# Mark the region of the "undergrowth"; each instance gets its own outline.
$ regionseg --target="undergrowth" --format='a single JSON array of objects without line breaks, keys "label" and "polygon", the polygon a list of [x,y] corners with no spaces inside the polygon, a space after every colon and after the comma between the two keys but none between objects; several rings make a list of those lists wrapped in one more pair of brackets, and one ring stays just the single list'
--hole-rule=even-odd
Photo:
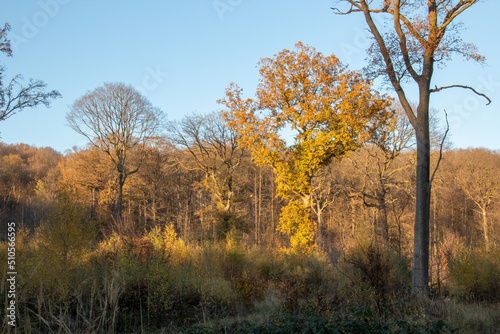
[{"label": "undergrowth", "polygon": [[[329,256],[319,251],[300,253],[262,247],[250,247],[229,234],[225,241],[187,244],[179,238],[171,227],[155,228],[140,235],[99,237],[92,225],[82,226],[78,209],[69,207],[58,213],[53,224],[30,234],[26,231],[19,231],[16,246],[18,268],[17,297],[17,331],[28,333],[144,333],[246,333],[472,333],[476,332],[493,333],[500,327],[500,311],[494,299],[496,270],[483,268],[466,255],[458,255],[451,269],[450,297],[433,300],[420,300],[412,297],[409,290],[411,271],[408,259],[399,257],[389,248],[367,243],[351,247],[336,263],[332,263]],[[4,306],[1,311],[3,332],[13,331],[8,325]],[[5,271],[0,290],[2,299],[8,301]],[[0,260],[5,264],[7,245],[3,242],[0,246]],[[482,266],[496,264],[494,255],[482,258]],[[70,213],[72,224],[62,224],[64,215]],[[487,270],[487,274],[480,275],[481,270]]]}]

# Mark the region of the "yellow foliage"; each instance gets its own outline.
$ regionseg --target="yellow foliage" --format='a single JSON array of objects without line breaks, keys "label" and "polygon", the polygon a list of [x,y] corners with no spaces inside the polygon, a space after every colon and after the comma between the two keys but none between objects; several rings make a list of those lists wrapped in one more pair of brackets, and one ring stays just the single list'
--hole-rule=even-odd
[{"label": "yellow foliage", "polygon": [[[324,56],[313,48],[298,42],[295,51],[283,50],[272,58],[265,58],[260,61],[260,82],[257,88],[255,99],[242,99],[241,90],[234,82],[226,89],[226,98],[218,101],[229,109],[224,116],[230,127],[240,135],[239,144],[243,147],[251,150],[253,159],[257,164],[264,164],[272,166],[277,176],[277,194],[285,199],[310,198],[312,193],[311,180],[313,173],[336,158],[345,157],[360,147],[374,129],[386,121],[388,114],[386,110],[390,103],[389,99],[373,91],[370,82],[362,78],[360,73],[348,70],[334,55]],[[280,220],[282,230],[294,235],[294,244],[306,244],[312,242],[314,228],[298,221],[309,215],[307,207],[299,210],[296,203],[291,202],[291,208],[286,209]],[[294,136],[294,144],[289,144],[281,134],[284,129],[292,129]],[[301,213],[298,217],[291,215],[293,211]]]},{"label": "yellow foliage", "polygon": [[115,232],[113,232],[109,237],[99,242],[97,249],[98,249],[99,253],[110,254],[115,254],[119,252],[123,249],[123,241],[121,236]]},{"label": "yellow foliage", "polygon": [[155,251],[161,253],[171,253],[172,249],[177,238],[177,234],[174,229],[172,225],[168,225],[163,228],[156,226],[152,229],[145,235],[145,239],[149,240],[153,246]]},{"label": "yellow foliage", "polygon": [[306,251],[314,245],[314,233],[316,229],[316,225],[310,219],[310,213],[308,208],[304,206],[304,204],[298,201],[291,201],[289,204],[283,207],[280,219],[280,224],[278,227],[280,231],[291,235],[290,239],[291,249],[299,252]]}]

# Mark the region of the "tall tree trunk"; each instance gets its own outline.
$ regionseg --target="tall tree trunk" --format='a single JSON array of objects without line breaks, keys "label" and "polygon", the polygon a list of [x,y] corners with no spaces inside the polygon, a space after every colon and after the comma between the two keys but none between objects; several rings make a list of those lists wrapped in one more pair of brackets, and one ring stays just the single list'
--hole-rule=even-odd
[{"label": "tall tree trunk", "polygon": [[154,194],[152,204],[152,209],[153,223],[155,227],[156,225],[156,216],[157,212],[156,205],[156,197]]},{"label": "tall tree trunk", "polygon": [[482,208],[482,223],[484,238],[486,250],[489,250],[490,246],[490,243],[488,229],[488,223],[487,219],[486,208]]},{"label": "tall tree trunk", "polygon": [[91,220],[96,220],[97,215],[96,214],[96,205],[95,188],[91,188],[92,198],[91,206],[91,210],[90,217],[91,215]]},{"label": "tall tree trunk", "polygon": [[260,245],[262,237],[262,188],[262,166],[259,166],[259,193],[258,204],[259,202],[258,209],[258,214],[259,212],[258,219],[258,224],[257,229],[258,227],[258,235],[257,244],[259,244]]},{"label": "tall tree trunk", "polygon": [[258,196],[257,179],[257,175],[255,172],[254,179],[254,195],[253,193],[254,199],[254,240],[255,244],[259,244],[258,239],[259,241],[258,230],[258,214],[259,216],[258,209]]},{"label": "tall tree trunk", "polygon": [[323,247],[322,230],[322,214],[323,209],[320,204],[318,200],[316,203],[317,221],[317,243],[320,247],[321,248]]},{"label": "tall tree trunk", "polygon": [[414,293],[420,295],[428,295],[429,291],[429,228],[430,206],[430,148],[429,125],[429,100],[430,94],[429,90],[430,82],[430,75],[428,80],[424,80],[419,85],[420,97],[417,112],[417,125],[415,131],[416,135],[417,147],[416,186],[416,206],[414,232],[414,248],[413,267],[412,288]]},{"label": "tall tree trunk", "polygon": [[378,206],[378,221],[379,227],[382,231],[382,233],[383,241],[387,243],[389,242],[389,232],[387,213],[387,208],[385,196],[385,190],[384,193],[380,194]]},{"label": "tall tree trunk", "polygon": [[123,187],[125,179],[123,172],[119,171],[118,182],[118,190],[117,209],[117,217],[116,217],[118,224],[121,224],[122,222],[123,199]]},{"label": "tall tree trunk", "polygon": [[271,230],[272,235],[271,242],[271,246],[275,247],[274,246],[275,240],[275,232],[276,226],[275,228],[274,213],[274,204],[275,192],[274,188],[275,182],[274,176],[272,176],[271,185],[271,225],[272,223]]}]

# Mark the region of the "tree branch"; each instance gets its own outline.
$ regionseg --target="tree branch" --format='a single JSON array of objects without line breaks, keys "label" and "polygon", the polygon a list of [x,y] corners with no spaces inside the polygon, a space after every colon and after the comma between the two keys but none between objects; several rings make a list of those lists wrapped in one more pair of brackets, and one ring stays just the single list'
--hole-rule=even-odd
[{"label": "tree branch", "polygon": [[444,110],[445,114],[445,118],[447,127],[441,142],[440,145],[439,156],[436,167],[435,168],[432,175],[431,180],[430,178],[428,189],[430,194],[432,183],[435,177],[435,175],[439,167],[440,163],[442,159],[442,153],[444,142],[446,138],[449,131],[449,124],[446,110]]},{"label": "tree branch", "polygon": [[409,119],[414,128],[416,127],[417,117],[414,113],[407,99],[404,91],[400,84],[400,83],[396,76],[396,72],[394,66],[390,53],[387,47],[383,38],[373,20],[370,14],[370,10],[369,5],[365,0],[361,0],[360,3],[367,23],[369,27],[371,32],[375,39],[379,47],[381,53],[384,59],[386,66],[387,74]]},{"label": "tree branch", "polygon": [[452,85],[448,86],[440,87],[438,88],[437,86],[433,89],[430,90],[431,93],[438,92],[445,89],[454,88],[460,88],[469,89],[471,90],[476,94],[483,97],[488,100],[488,103],[485,105],[489,105],[491,103],[491,99],[489,97],[482,93],[477,92],[474,88],[464,85]]},{"label": "tree branch", "polygon": [[[399,38],[399,43],[404,62],[407,70],[415,81],[418,82],[419,76],[413,68],[411,62],[409,54],[407,47],[407,40],[401,26],[400,20],[402,16],[400,13],[400,1],[396,0],[394,6],[394,11],[393,15],[394,19],[394,26],[396,31]],[[419,41],[425,48],[426,42],[421,38],[417,31],[412,33]],[[410,31],[414,30],[410,22],[404,23],[409,27]]]},{"label": "tree branch", "polygon": [[[359,5],[359,4],[352,0],[346,0],[350,5],[350,6],[349,10],[345,11],[341,11],[340,9],[335,7],[331,7],[331,9],[336,13],[334,14],[342,15],[346,15],[355,12],[361,12],[362,10]],[[355,9],[356,8],[358,9]]]},{"label": "tree branch", "polygon": [[443,21],[442,25],[439,27],[443,34],[447,26],[460,14],[475,3],[478,1],[476,0],[461,0],[454,8],[449,11]]}]

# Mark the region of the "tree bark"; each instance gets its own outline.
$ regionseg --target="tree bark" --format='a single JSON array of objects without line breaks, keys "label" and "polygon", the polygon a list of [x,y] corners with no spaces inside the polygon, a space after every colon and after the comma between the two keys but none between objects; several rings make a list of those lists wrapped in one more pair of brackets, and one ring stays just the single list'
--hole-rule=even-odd
[{"label": "tree bark", "polygon": [[483,208],[482,211],[482,221],[485,245],[486,250],[489,250],[490,246],[490,243],[488,229],[488,224],[487,217],[486,208]]},{"label": "tree bark", "polygon": [[387,207],[385,197],[385,195],[379,199],[378,212],[379,227],[382,231],[382,235],[384,242],[388,243],[389,241],[389,230],[387,214]]},{"label": "tree bark", "polygon": [[121,224],[122,222],[123,199],[123,187],[125,180],[125,178],[123,172],[119,171],[118,180],[118,189],[117,208],[117,215],[116,217],[118,224]]},{"label": "tree bark", "polygon": [[430,147],[429,124],[429,117],[430,81],[431,73],[428,78],[424,78],[419,85],[419,94],[420,92],[419,105],[417,111],[417,125],[415,129],[417,145],[416,188],[416,206],[414,230],[414,250],[413,267],[412,288],[414,293],[418,295],[428,295],[429,291],[429,228],[430,206]]}]

